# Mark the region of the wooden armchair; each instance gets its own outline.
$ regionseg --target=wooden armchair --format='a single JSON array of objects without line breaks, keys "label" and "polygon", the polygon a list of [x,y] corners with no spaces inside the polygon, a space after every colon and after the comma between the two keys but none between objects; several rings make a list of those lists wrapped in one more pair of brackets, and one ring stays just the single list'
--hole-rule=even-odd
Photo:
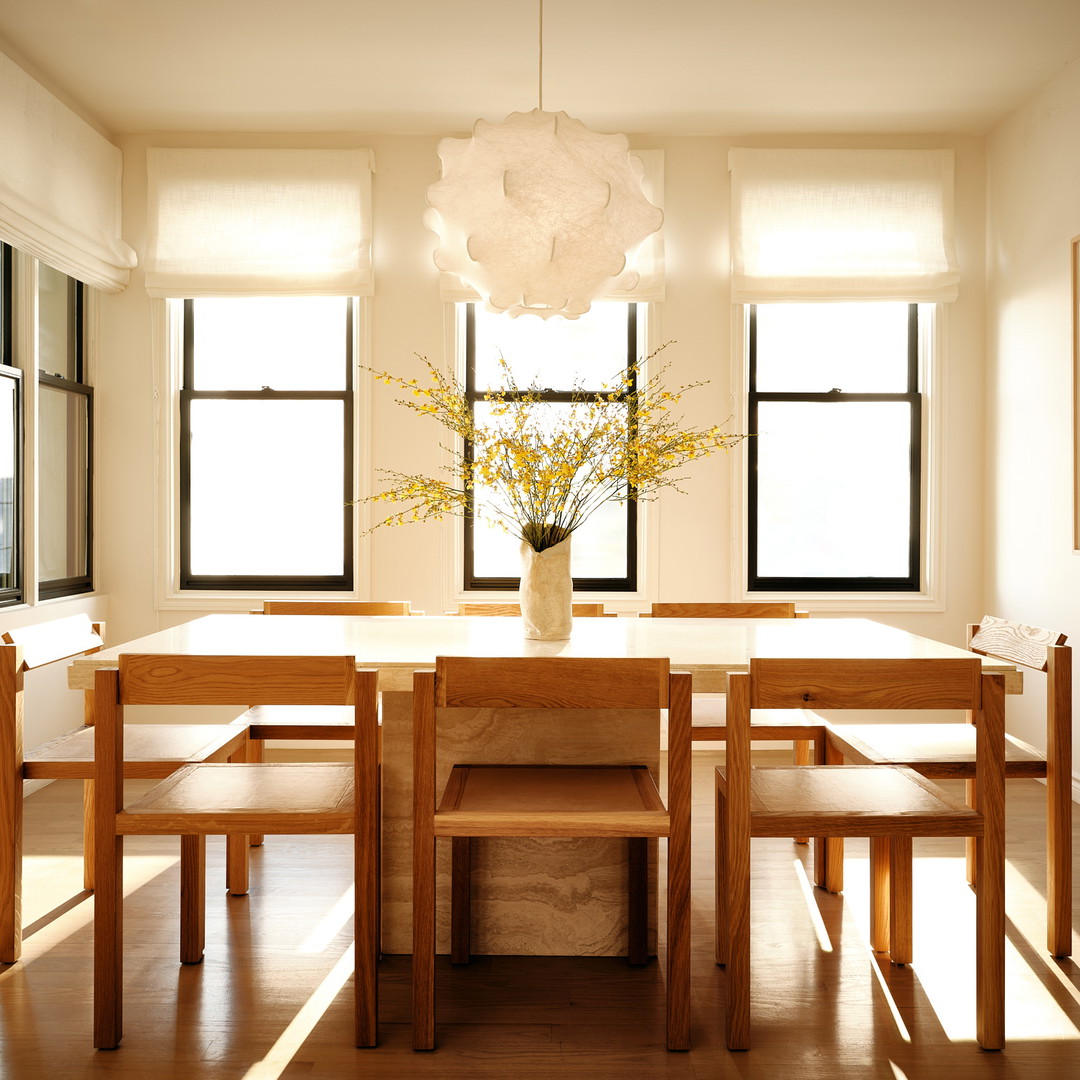
[{"label": "wooden armchair", "polygon": [[[512,602],[501,603],[491,602],[463,602],[458,604],[458,610],[446,614],[462,616],[490,616],[521,617],[520,604]],[[571,605],[573,617],[616,617],[616,613],[605,611],[602,603],[577,602]]]},{"label": "wooden armchair", "polygon": [[[667,1047],[672,1050],[689,1048],[690,876],[690,676],[668,672],[668,661],[559,658],[498,659],[440,657],[434,671],[417,672],[414,678],[413,1046],[431,1050],[435,1044],[435,842],[439,837],[628,837],[630,848],[631,939],[648,915],[635,888],[635,849],[643,858],[648,837],[668,838],[667,935]],[[640,765],[454,765],[441,798],[436,795],[436,709],[442,707],[510,709],[668,709],[668,804],[661,799],[647,767]]]},{"label": "wooden armchair", "polygon": [[[887,929],[895,959],[911,951],[910,879],[906,879],[913,836],[975,836],[979,863],[976,929],[976,1036],[981,1047],[1000,1050],[1004,1042],[1004,680],[1002,675],[983,675],[977,657],[952,659],[872,660],[751,660],[749,673],[731,673],[728,685],[728,731],[726,765],[716,770],[716,864],[717,961],[727,967],[727,1046],[746,1050],[750,1044],[750,908],[751,838],[805,834],[828,837],[869,836],[872,877],[890,884],[875,895],[888,898],[888,907],[871,906],[871,935],[879,939]],[[977,810],[950,796],[913,770],[900,766],[873,766],[750,768],[751,709],[792,708],[805,704],[822,709],[952,709],[973,711],[977,718]]]},{"label": "wooden armchair", "polygon": [[[207,834],[283,833],[288,834],[339,833],[354,834],[356,1045],[374,1046],[377,1034],[377,927],[378,863],[376,671],[357,671],[354,657],[264,657],[121,655],[119,668],[95,672],[94,708],[97,727],[95,837],[96,879],[94,923],[94,1045],[102,1049],[118,1046],[122,1036],[123,964],[123,838],[127,835],[179,835],[182,846],[202,851]],[[185,766],[130,804],[124,804],[122,766],[126,733],[122,715],[125,705],[226,705],[244,701],[285,705],[348,705],[354,712],[354,751],[352,764],[199,763]],[[191,934],[201,940],[206,922],[201,894],[183,913],[194,922]]]}]

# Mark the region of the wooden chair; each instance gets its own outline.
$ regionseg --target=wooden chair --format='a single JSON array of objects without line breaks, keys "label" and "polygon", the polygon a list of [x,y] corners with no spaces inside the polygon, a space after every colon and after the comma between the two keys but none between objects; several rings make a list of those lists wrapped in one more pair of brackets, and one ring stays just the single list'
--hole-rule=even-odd
[{"label": "wooden chair", "polygon": [[[717,846],[716,857],[717,961],[727,966],[727,1045],[731,1050],[750,1047],[750,862],[752,837],[779,837],[802,833],[817,836],[869,836],[872,875],[891,882],[888,909],[871,908],[871,936],[877,941],[887,934],[894,959],[911,951],[910,881],[898,880],[909,863],[913,836],[976,836],[979,865],[976,929],[977,1039],[985,1049],[1000,1049],[1004,1041],[1004,680],[1002,675],[983,675],[977,657],[948,659],[854,660],[753,659],[748,673],[731,673],[728,684],[728,732],[725,767],[716,769]],[[959,709],[976,713],[978,811],[951,797],[919,774],[902,766],[871,766],[750,768],[751,708],[797,708],[807,703],[822,709]]]},{"label": "wooden chair", "polygon": [[[447,612],[448,615],[467,616],[496,616],[521,617],[520,604],[511,602],[505,603],[461,602],[456,612]],[[616,613],[605,611],[602,603],[572,603],[572,617],[616,617]]]},{"label": "wooden chair", "polygon": [[410,601],[390,601],[268,600],[263,603],[263,614],[325,615],[329,614],[375,616],[399,616],[422,615],[422,612],[412,612]]},{"label": "wooden chair", "polygon": [[[690,788],[690,676],[670,672],[667,660],[584,659],[557,657],[519,659],[440,658],[434,670],[414,675],[413,1046],[417,1049],[435,1048],[435,842],[437,837],[628,837],[631,845],[630,934],[642,938],[647,919],[645,896],[632,886],[641,879],[633,865],[645,857],[647,837],[668,837],[667,934],[667,1047],[672,1050],[689,1048]],[[441,707],[563,709],[668,709],[668,801],[665,807],[646,766],[454,765],[442,797],[436,802],[436,709]]]},{"label": "wooden chair", "polygon": [[[82,780],[84,784],[84,889],[94,889],[93,864],[94,736],[91,694],[84,696],[85,724],[23,753],[24,674],[62,660],[97,652],[102,646],[101,626],[82,614],[7,631],[0,647],[0,801],[0,963],[11,964],[20,959],[22,935],[22,833],[24,780]],[[131,725],[123,770],[129,778],[163,778],[190,761],[222,761],[244,749],[245,732],[222,725],[147,724]]]},{"label": "wooden chair", "polygon": [[[1065,645],[1066,635],[986,615],[980,624],[968,627],[969,648],[976,653],[1008,661],[1029,670],[1046,673],[1046,753],[1006,733],[1005,738],[1005,778],[1047,778],[1047,947],[1051,955],[1062,959],[1072,954],[1072,809],[1071,786],[1072,738],[1071,646]],[[965,778],[970,786],[976,766],[976,731],[970,723],[878,725],[866,724],[829,726],[830,755],[862,764],[903,764],[932,779]],[[978,871],[969,844],[968,877],[974,883]]]},{"label": "wooden chair", "polygon": [[[808,710],[795,709],[788,711],[771,710],[758,712],[752,719],[751,725],[754,741],[792,743],[795,764],[824,763],[825,743],[825,724],[821,717]],[[721,602],[653,603],[649,613],[640,613],[639,617],[668,618],[785,618],[808,617],[808,612],[796,609],[794,602]],[[726,717],[726,700],[724,695],[695,695],[693,699],[693,721],[690,738],[695,741],[725,741],[727,736]],[[794,837],[796,843],[808,843],[808,837]]]},{"label": "wooden chair", "polygon": [[[377,1034],[377,860],[379,829],[377,814],[376,671],[357,671],[353,656],[297,657],[121,655],[119,668],[96,671],[94,708],[97,728],[95,842],[97,881],[94,927],[94,1038],[97,1048],[116,1047],[122,1035],[123,932],[123,836],[128,835],[180,835],[182,846],[203,848],[207,834],[284,833],[350,833],[354,835],[356,1045],[374,1046]],[[350,705],[354,712],[355,746],[352,764],[240,763],[187,765],[134,801],[124,805],[122,766],[125,736],[124,705],[221,705],[246,701],[286,704]],[[182,918],[192,920],[192,935],[202,939],[206,921],[200,882],[191,882],[196,898],[183,906]]]}]

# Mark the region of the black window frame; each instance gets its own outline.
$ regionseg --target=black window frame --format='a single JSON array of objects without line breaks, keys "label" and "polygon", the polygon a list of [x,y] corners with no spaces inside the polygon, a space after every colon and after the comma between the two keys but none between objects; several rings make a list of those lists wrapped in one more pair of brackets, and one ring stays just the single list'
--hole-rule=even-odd
[{"label": "black window frame", "polygon": [[84,533],[86,546],[85,555],[86,571],[82,574],[59,578],[39,580],[37,585],[38,599],[50,599],[93,591],[94,551],[93,532],[94,420],[94,390],[86,381],[86,351],[85,318],[86,285],[69,275],[68,280],[72,286],[69,296],[69,323],[73,331],[68,341],[69,355],[69,370],[75,375],[74,379],[39,368],[38,373],[39,392],[44,387],[84,399],[86,419],[86,476]]},{"label": "black window frame", "polygon": [[24,389],[23,372],[13,364],[12,314],[13,310],[13,248],[6,243],[0,242],[0,378],[9,380],[14,384],[13,463],[13,542],[15,549],[12,571],[15,584],[0,588],[0,608],[24,603],[25,562],[24,558],[25,540],[23,495],[24,491]]},{"label": "black window frame", "polygon": [[758,447],[756,438],[748,438],[747,551],[747,592],[782,592],[787,594],[806,592],[919,592],[922,587],[922,454],[923,395],[919,388],[920,362],[919,305],[911,302],[908,306],[906,391],[901,393],[848,393],[835,389],[820,393],[761,392],[757,391],[757,305],[749,305],[748,330],[748,431],[758,431],[758,407],[761,402],[818,402],[840,405],[851,402],[900,402],[909,404],[911,418],[910,467],[908,573],[902,577],[837,577],[761,576],[757,570],[758,511]]},{"label": "black window frame", "polygon": [[[635,499],[629,498],[625,501],[627,540],[627,574],[617,578],[577,577],[573,578],[573,590],[580,592],[635,592],[638,587],[638,507]],[[479,576],[474,569],[474,516],[470,506],[464,516],[463,589],[468,592],[513,591],[520,587],[520,577]],[[631,406],[640,386],[639,357],[639,341],[642,323],[638,302],[627,302],[627,331],[626,371],[633,374],[633,383],[617,394],[617,399]],[[465,393],[471,409],[492,388],[479,389],[476,384],[475,302],[465,304]],[[540,400],[553,403],[568,403],[574,400],[575,389],[558,390],[548,389],[539,394]],[[575,392],[610,394],[610,388],[593,388],[581,387]],[[472,447],[467,443],[465,449],[466,457],[471,459]]]},{"label": "black window frame", "polygon": [[[182,590],[276,592],[281,591],[340,592],[353,590],[355,579],[354,552],[354,510],[351,504],[354,496],[354,327],[357,316],[355,299],[349,298],[346,306],[344,363],[345,367],[344,389],[338,390],[274,390],[267,387],[257,390],[194,390],[194,300],[184,298],[182,334],[183,345],[181,386],[179,393],[180,422],[179,427],[179,586]],[[343,572],[339,575],[195,575],[190,568],[190,477],[191,403],[200,400],[298,400],[303,401],[332,400],[341,402],[343,411],[343,481],[342,504],[343,538]]]}]

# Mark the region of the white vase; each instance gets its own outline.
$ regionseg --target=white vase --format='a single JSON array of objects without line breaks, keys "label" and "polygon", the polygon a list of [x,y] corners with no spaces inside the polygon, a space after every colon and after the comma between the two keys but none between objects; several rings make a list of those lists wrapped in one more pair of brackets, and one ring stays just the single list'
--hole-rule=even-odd
[{"label": "white vase", "polygon": [[526,638],[537,640],[562,640],[570,638],[572,622],[572,594],[573,584],[570,567],[570,536],[555,545],[539,552],[526,542],[520,543],[521,573],[519,599]]}]

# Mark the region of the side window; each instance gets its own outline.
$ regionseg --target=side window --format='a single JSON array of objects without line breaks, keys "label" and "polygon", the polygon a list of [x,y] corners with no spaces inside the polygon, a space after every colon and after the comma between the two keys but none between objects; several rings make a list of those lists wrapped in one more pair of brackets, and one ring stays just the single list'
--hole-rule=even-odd
[{"label": "side window", "polygon": [[12,250],[7,244],[0,244],[0,604],[19,603],[22,599],[21,424],[22,372],[13,364],[12,341]]},{"label": "side window", "polygon": [[918,591],[921,587],[922,403],[919,382],[919,309],[914,303],[776,303],[751,306],[749,314],[749,429],[756,436],[748,440],[748,587],[749,591]]},{"label": "side window", "polygon": [[183,302],[183,371],[180,398],[180,586],[187,589],[353,589],[353,466],[353,301],[344,297],[191,298]]},{"label": "side window", "polygon": [[[503,389],[500,358],[508,362],[516,385],[523,389],[533,385],[543,388],[542,399],[553,415],[568,407],[574,390],[599,391],[639,361],[640,312],[637,304],[598,301],[582,318],[541,320],[528,315],[517,318],[490,313],[477,304],[465,304],[465,386],[475,415],[482,420],[485,392]],[[576,591],[631,591],[637,587],[637,506],[634,501],[605,503],[573,534],[572,571]],[[501,529],[469,514],[465,519],[464,588],[477,590],[517,588],[520,570],[519,541]],[[630,408],[634,386],[623,394]],[[479,504],[486,496],[480,488],[474,496]]]},{"label": "side window", "polygon": [[38,401],[37,424],[38,485],[38,595],[42,599],[92,590],[92,445],[93,391],[87,380],[84,328],[84,284],[41,263],[38,267]]}]

